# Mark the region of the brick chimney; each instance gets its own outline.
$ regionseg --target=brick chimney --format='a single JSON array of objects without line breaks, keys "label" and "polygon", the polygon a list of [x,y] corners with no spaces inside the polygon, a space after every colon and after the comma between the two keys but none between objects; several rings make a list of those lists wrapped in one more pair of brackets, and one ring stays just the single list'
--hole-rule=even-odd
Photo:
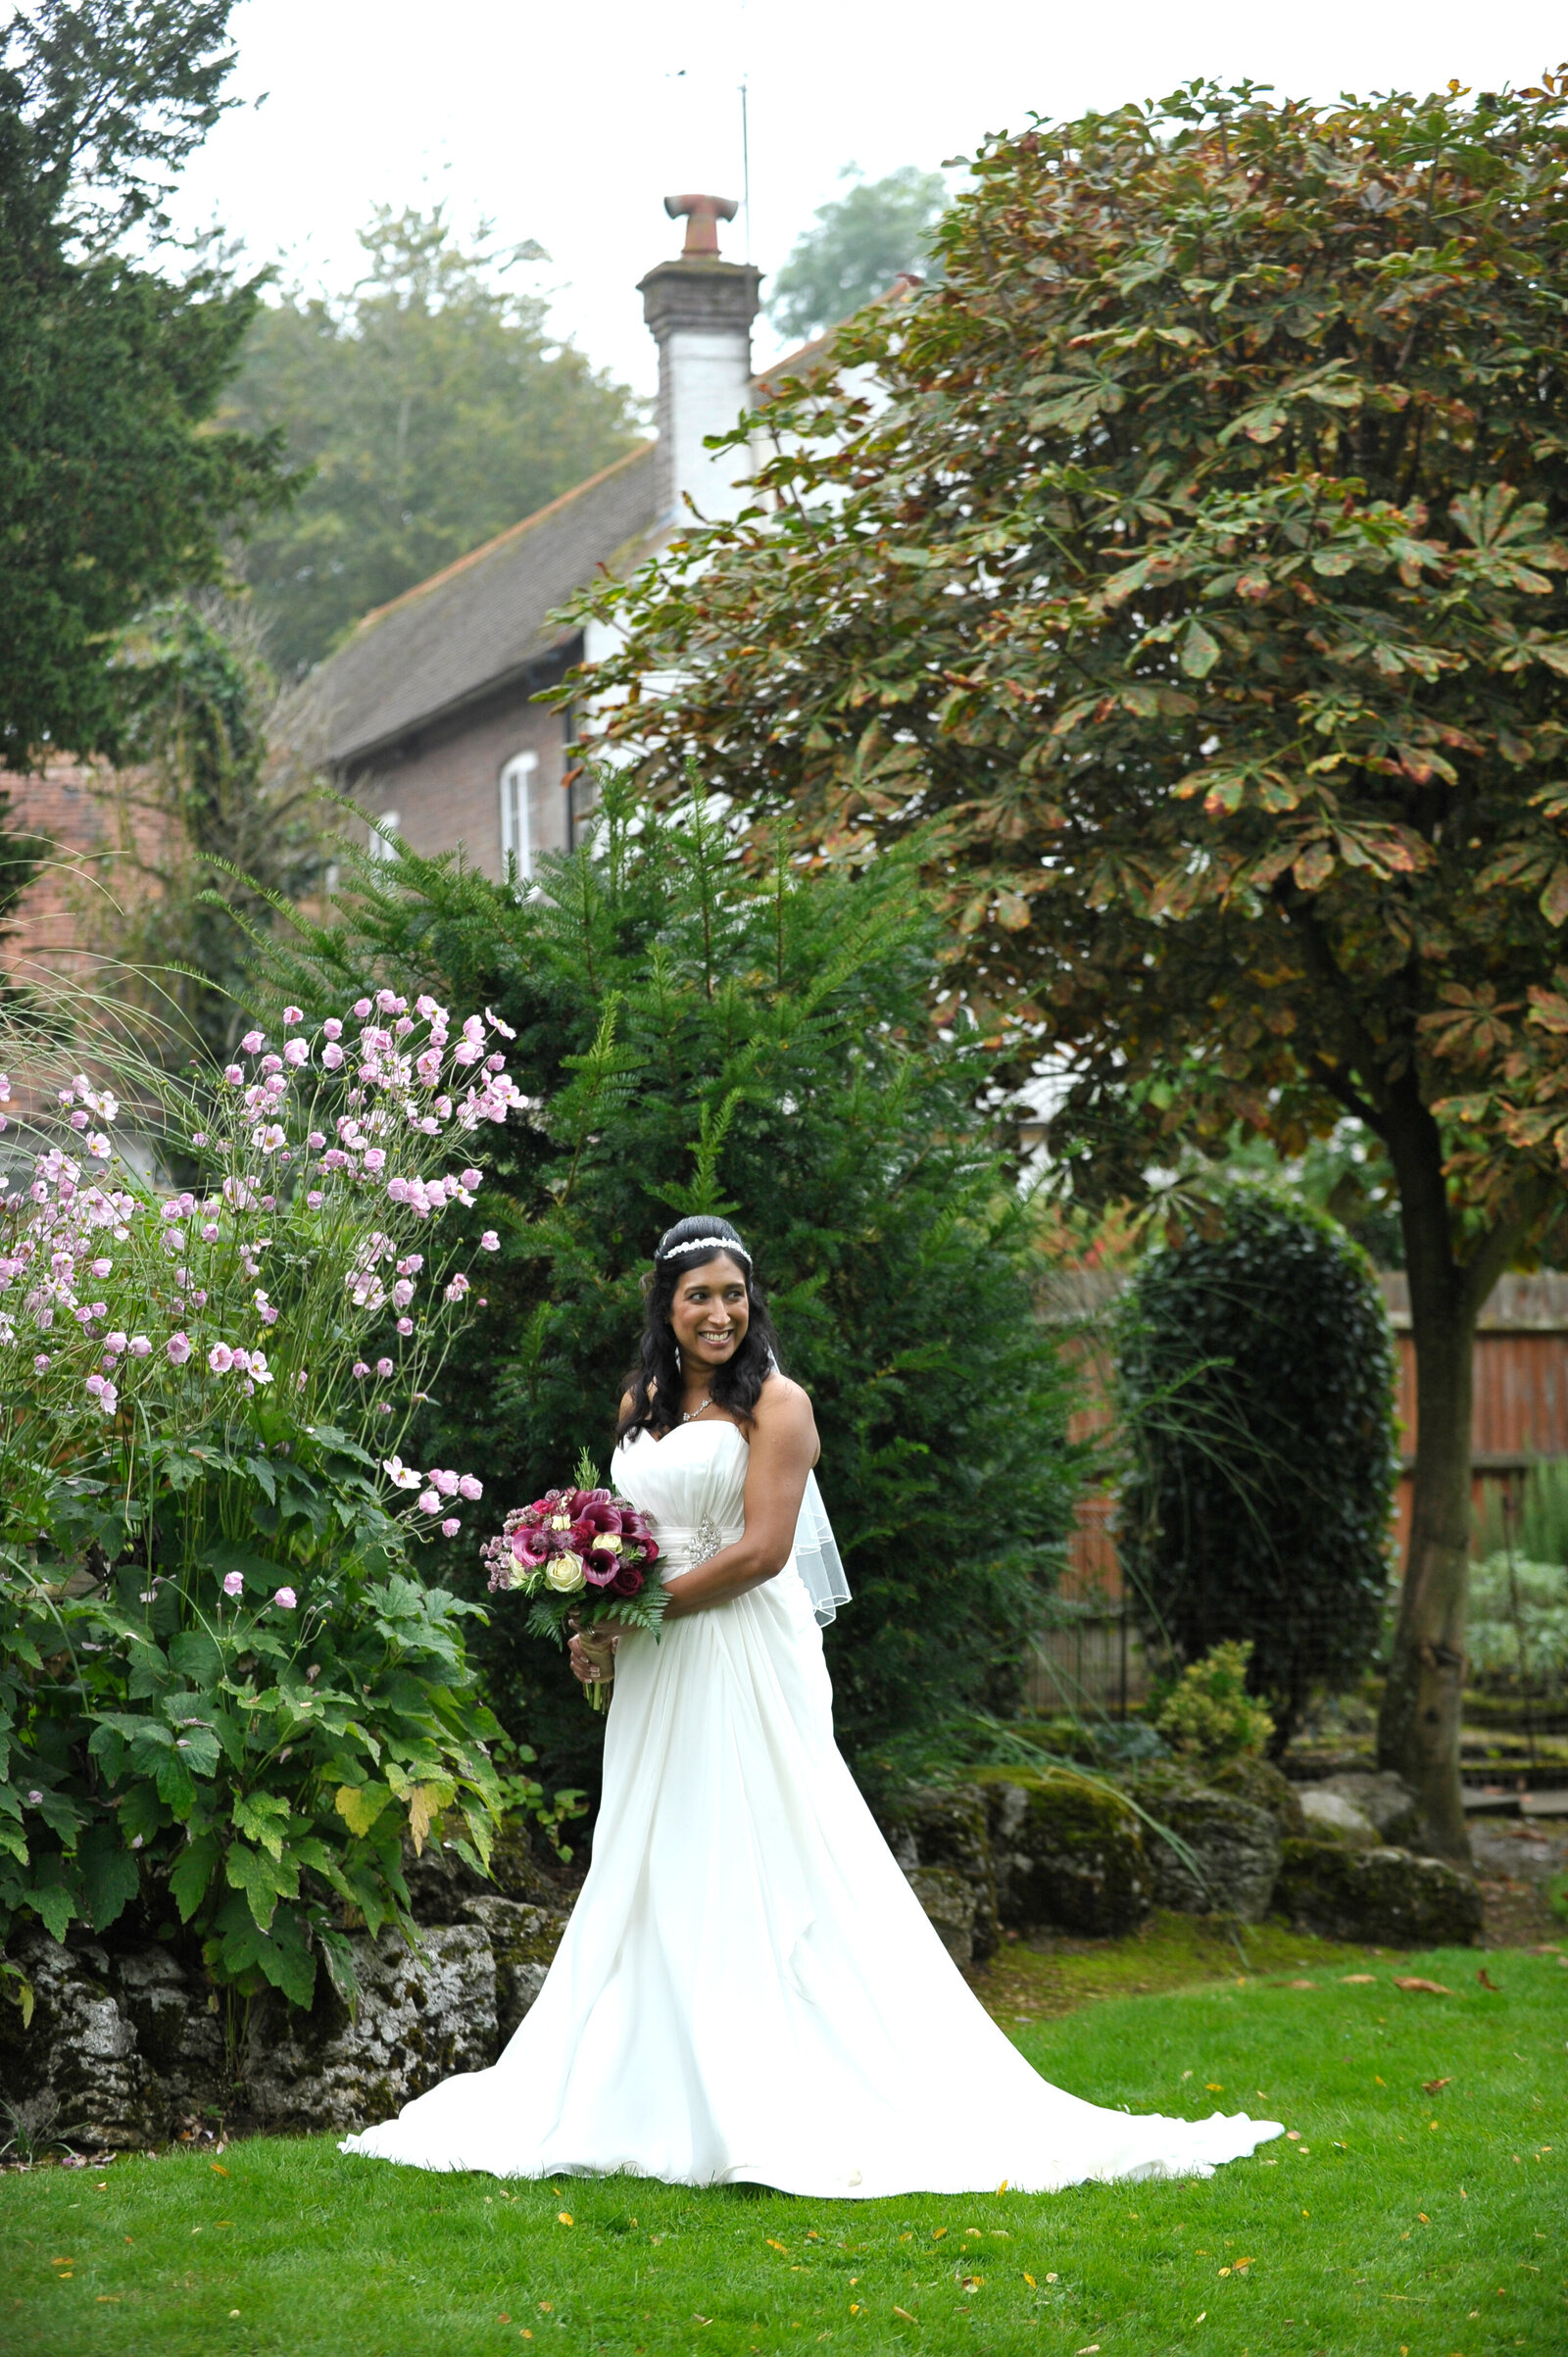
[{"label": "brick chimney", "polygon": [[688,494],[704,516],[734,516],[746,501],[744,449],[715,454],[703,448],[705,437],[729,430],[752,402],[751,325],[759,307],[760,270],[751,265],[723,262],[718,252],[717,222],[735,218],[735,200],[701,195],[665,197],[665,214],[688,222],[682,255],[655,267],[640,283],[646,321],[660,349],[658,496],[661,520],[681,521]]}]

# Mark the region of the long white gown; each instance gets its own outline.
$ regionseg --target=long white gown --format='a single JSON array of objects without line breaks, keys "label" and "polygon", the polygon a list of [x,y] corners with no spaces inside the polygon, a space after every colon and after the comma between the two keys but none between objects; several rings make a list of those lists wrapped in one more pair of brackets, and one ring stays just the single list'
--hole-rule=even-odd
[{"label": "long white gown", "polygon": [[[515,2178],[625,2172],[692,2185],[750,2181],[804,2195],[872,2198],[918,2190],[1049,2190],[1083,2181],[1203,2175],[1281,2133],[1279,2124],[1215,2113],[1200,2123],[1099,2108],[1043,2081],[991,2020],[953,1963],[887,1847],[835,1744],[820,1630],[793,1558],[778,1576],[738,1598],[621,1642],[606,1733],[603,1798],[589,1873],[541,1994],[493,2069],[452,2078],[341,2148],[431,2170],[475,2170]],[[615,1451],[612,1486],[653,1517],[671,1574],[741,1535],[748,1444],[735,1425],[710,1421],[635,1439]]]}]

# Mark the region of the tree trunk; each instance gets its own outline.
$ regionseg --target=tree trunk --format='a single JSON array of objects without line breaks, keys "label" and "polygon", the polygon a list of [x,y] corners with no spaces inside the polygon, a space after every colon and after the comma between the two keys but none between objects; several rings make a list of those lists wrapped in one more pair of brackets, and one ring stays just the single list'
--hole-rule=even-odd
[{"label": "tree trunk", "polygon": [[1468,1864],[1470,1853],[1460,1789],[1459,1754],[1471,1523],[1471,1445],[1474,1338],[1483,1286],[1490,1290],[1490,1263],[1461,1266],[1454,1259],[1438,1126],[1410,1087],[1384,1131],[1398,1180],[1409,1287],[1416,1378],[1417,1430],[1412,1513],[1397,1622],[1378,1730],[1378,1765],[1396,1771],[1418,1795],[1429,1844],[1440,1855]]},{"label": "tree trunk", "polygon": [[1411,1294],[1416,1369],[1417,1435],[1411,1521],[1397,1622],[1378,1731],[1378,1765],[1396,1770],[1419,1796],[1429,1843],[1439,1854],[1465,1864],[1470,1854],[1460,1791],[1459,1758],[1471,1517],[1472,1361],[1476,1313],[1458,1270],[1457,1300],[1420,1307],[1414,1283]]}]

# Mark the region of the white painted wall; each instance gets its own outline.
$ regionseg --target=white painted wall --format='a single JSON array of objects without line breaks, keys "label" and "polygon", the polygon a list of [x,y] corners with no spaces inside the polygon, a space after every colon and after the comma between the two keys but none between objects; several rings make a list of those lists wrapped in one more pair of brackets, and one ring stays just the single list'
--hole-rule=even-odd
[{"label": "white painted wall", "polygon": [[714,520],[734,517],[748,502],[748,452],[744,446],[717,454],[704,448],[705,437],[731,431],[754,399],[749,334],[745,330],[716,332],[677,329],[668,336],[666,348],[667,401],[662,404],[661,430],[669,434],[673,498],[669,520],[677,524],[689,517],[688,497],[705,517]]}]

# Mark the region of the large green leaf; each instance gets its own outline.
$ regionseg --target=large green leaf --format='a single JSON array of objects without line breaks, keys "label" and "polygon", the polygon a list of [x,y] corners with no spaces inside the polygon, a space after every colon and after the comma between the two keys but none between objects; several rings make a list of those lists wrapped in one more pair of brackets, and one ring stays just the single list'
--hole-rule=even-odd
[{"label": "large green leaf", "polygon": [[182,1920],[188,1923],[196,1913],[206,1895],[220,1855],[220,1842],[216,1833],[206,1832],[182,1849],[170,1874],[170,1887]]},{"label": "large green leaf", "polygon": [[116,1843],[113,1828],[101,1824],[94,1827],[79,1846],[79,1865],[86,1917],[95,1931],[106,1931],[137,1896],[140,1883],[135,1855]]}]

